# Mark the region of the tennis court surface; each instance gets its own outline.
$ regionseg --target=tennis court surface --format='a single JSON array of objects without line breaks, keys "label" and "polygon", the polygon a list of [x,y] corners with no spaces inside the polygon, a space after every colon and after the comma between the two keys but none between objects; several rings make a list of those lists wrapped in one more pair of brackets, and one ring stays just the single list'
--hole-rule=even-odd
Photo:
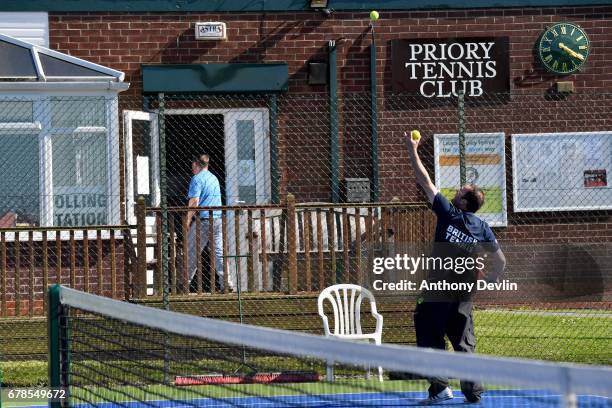
[{"label": "tennis court surface", "polygon": [[[219,400],[205,398],[187,401],[155,401],[120,403],[107,402],[95,404],[96,407],[107,408],[121,406],[132,408],[152,407],[169,408],[200,406],[205,407],[297,407],[386,407],[423,406],[419,402],[427,396],[425,392],[399,392],[395,393],[352,394],[296,396],[260,397],[226,398]],[[487,393],[485,398],[478,404],[465,404],[462,394],[453,399],[442,402],[440,406],[513,407],[517,406],[530,407],[554,407],[561,406],[562,400],[560,395],[543,394],[541,390],[521,391],[495,390]],[[611,407],[612,403],[609,399],[592,396],[578,396],[577,401],[578,407]],[[93,406],[92,404],[76,404],[77,407],[86,407]]]},{"label": "tennis court surface", "polygon": [[[427,382],[422,378],[434,376],[448,377],[455,396],[440,405],[465,405],[458,379],[483,382],[487,390],[478,406],[487,407],[612,407],[612,372],[611,368],[469,355],[404,346],[374,345],[330,339],[324,337],[196,317],[127,303],[56,286],[50,291],[50,384],[67,388],[69,397],[63,404],[78,407],[385,407],[418,406],[426,396]],[[384,370],[383,382],[378,380],[378,366]]]}]

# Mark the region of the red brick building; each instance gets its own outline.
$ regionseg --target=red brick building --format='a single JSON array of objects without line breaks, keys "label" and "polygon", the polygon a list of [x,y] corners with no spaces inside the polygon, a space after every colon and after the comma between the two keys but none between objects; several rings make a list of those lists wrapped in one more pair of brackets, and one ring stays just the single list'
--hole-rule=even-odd
[{"label": "red brick building", "polygon": [[[124,73],[130,89],[119,94],[120,108],[160,112],[159,97],[164,94],[167,112],[164,122],[168,149],[168,201],[180,205],[188,174],[183,165],[194,150],[208,149],[225,186],[224,203],[278,201],[291,191],[301,202],[343,200],[346,179],[365,179],[372,200],[422,201],[407,161],[402,131],[417,128],[423,133],[423,155],[432,172],[445,164],[434,144],[435,135],[465,133],[502,134],[496,164],[502,172],[491,188],[496,207],[490,212],[504,215],[494,223],[501,241],[509,243],[556,242],[584,242],[608,245],[612,240],[612,96],[612,2],[603,0],[576,1],[566,0],[515,1],[508,7],[495,7],[496,2],[481,1],[476,8],[466,1],[450,2],[444,8],[437,2],[377,1],[365,8],[360,1],[332,0],[322,9],[311,8],[310,2],[257,1],[212,2],[208,1],[36,1],[4,1],[0,6],[3,12],[47,12],[49,48]],[[483,95],[467,95],[462,108],[456,94],[449,94],[452,68],[458,87],[488,76],[478,58],[489,59],[488,46],[497,47],[496,75],[502,76],[494,87],[478,82]],[[572,160],[562,158],[556,149],[569,143],[580,147],[583,169],[571,174]],[[196,39],[196,23],[210,23],[213,35],[225,33],[225,39],[209,40]],[[131,174],[121,176],[122,217],[136,188],[126,186]],[[556,41],[557,35],[568,35],[566,44],[548,58],[545,41]],[[411,50],[418,71],[409,71],[411,59],[399,61],[399,56]],[[522,159],[517,155],[520,142],[534,150]],[[482,163],[475,156],[466,163],[477,174]],[[609,267],[598,275],[602,285],[609,285]],[[134,157],[146,151],[134,135]],[[369,14],[376,7],[381,18],[371,22]],[[237,126],[232,140],[228,139],[228,124]],[[544,196],[530,196],[529,182]],[[533,141],[536,134],[548,138],[544,144]],[[245,120],[255,130],[239,130]],[[404,90],[421,80],[412,93]],[[442,56],[442,43],[450,53]],[[572,183],[560,182],[577,176]]]}]

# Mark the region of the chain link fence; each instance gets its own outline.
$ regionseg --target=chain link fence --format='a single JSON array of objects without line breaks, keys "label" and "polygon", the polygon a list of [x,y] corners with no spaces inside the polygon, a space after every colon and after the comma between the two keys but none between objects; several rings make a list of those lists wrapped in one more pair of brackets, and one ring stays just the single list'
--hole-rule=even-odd
[{"label": "chain link fence", "polygon": [[[43,321],[45,287],[56,282],[99,294],[206,316],[319,333],[323,331],[315,300],[320,289],[334,283],[357,283],[373,288],[377,278],[395,282],[407,277],[391,267],[380,276],[373,273],[374,258],[421,255],[434,235],[435,220],[418,188],[407,155],[404,131],[421,130],[419,154],[440,191],[450,199],[463,182],[479,184],[486,196],[480,214],[493,228],[508,261],[505,279],[518,284],[518,290],[480,293],[474,311],[479,353],[593,363],[612,364],[611,268],[612,218],[612,117],[612,94],[514,93],[477,98],[430,100],[408,95],[379,94],[374,119],[369,94],[351,94],[330,100],[327,95],[153,96],[144,98],[125,96],[3,98],[0,102],[0,324],[4,383],[11,385],[44,382],[46,342]],[[219,209],[203,207],[191,226],[186,208],[194,155],[208,154],[210,171],[219,180],[221,204],[219,242],[205,219]],[[383,342],[414,343],[412,313],[418,291],[380,291],[374,291],[384,318]],[[190,246],[206,249],[190,258]],[[375,324],[365,316],[364,330]],[[221,257],[211,256],[221,247]],[[409,279],[424,276],[421,270]],[[146,198],[140,208],[138,196]]]}]

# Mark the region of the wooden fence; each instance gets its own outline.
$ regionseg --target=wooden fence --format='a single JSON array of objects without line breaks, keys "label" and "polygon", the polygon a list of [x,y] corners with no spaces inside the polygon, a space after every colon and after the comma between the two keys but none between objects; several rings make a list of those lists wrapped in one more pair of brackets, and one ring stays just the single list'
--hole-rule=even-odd
[{"label": "wooden fence", "polygon": [[[433,218],[426,206],[412,203],[330,204],[298,204],[290,194],[282,204],[203,208],[197,211],[221,210],[223,237],[225,283],[223,293],[229,293],[228,277],[240,283],[242,291],[252,293],[288,294],[315,292],[331,284],[343,282],[366,283],[370,277],[372,257],[391,253],[400,242],[427,242],[433,234]],[[91,293],[127,300],[159,297],[163,291],[162,252],[164,234],[167,239],[168,283],[171,295],[217,293],[214,256],[198,258],[196,275],[190,287],[187,274],[188,247],[187,207],[169,208],[167,230],[163,232],[160,208],[146,208],[142,202],[137,205],[137,226],[46,227],[32,228],[0,228],[0,317],[37,316],[45,314],[47,285],[59,283]],[[214,241],[210,240],[209,252],[214,253]],[[200,228],[201,218],[195,217],[196,228]]]},{"label": "wooden fence", "polygon": [[129,249],[129,229],[125,226],[89,226],[79,227],[0,228],[0,317],[45,315],[46,306],[46,289],[50,284],[59,283],[88,292],[115,298],[126,299],[129,295],[129,278],[133,273],[129,271],[135,260],[134,251]]},{"label": "wooden fence", "polygon": [[[412,203],[324,204],[297,204],[291,195],[280,205],[258,205],[223,207],[200,207],[196,209],[173,207],[168,209],[167,231],[162,231],[162,211],[158,208],[145,208],[142,202],[137,206],[138,231],[138,253],[146,253],[147,240],[154,245],[154,260],[148,262],[140,256],[133,284],[135,298],[147,298],[147,286],[151,296],[161,295],[163,288],[162,262],[164,235],[167,239],[168,282],[171,295],[193,292],[200,294],[207,292],[216,293],[215,258],[209,255],[208,261],[198,259],[195,277],[190,289],[187,270],[189,225],[187,215],[189,210],[208,212],[209,217],[220,210],[223,235],[224,271],[224,294],[230,290],[229,280],[240,281],[242,290],[250,292],[273,292],[290,293],[317,291],[332,283],[349,282],[362,284],[368,280],[373,257],[391,253],[396,249],[389,247],[403,244],[428,242],[433,238],[434,218],[426,205]],[[209,253],[215,253],[212,223],[208,229]],[[201,217],[195,217],[195,228],[201,229]],[[147,284],[147,269],[154,279]],[[155,221],[146,223],[147,217]]]}]

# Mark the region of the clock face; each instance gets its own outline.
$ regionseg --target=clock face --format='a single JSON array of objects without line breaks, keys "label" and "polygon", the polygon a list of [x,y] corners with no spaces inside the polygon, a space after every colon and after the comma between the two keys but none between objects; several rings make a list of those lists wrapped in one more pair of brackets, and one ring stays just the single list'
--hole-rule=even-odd
[{"label": "clock face", "polygon": [[546,69],[551,72],[556,74],[563,75],[575,72],[586,63],[590,50],[590,43],[587,35],[583,29],[576,25],[571,23],[557,23],[547,28],[539,39],[538,48],[538,55],[540,60]]}]

